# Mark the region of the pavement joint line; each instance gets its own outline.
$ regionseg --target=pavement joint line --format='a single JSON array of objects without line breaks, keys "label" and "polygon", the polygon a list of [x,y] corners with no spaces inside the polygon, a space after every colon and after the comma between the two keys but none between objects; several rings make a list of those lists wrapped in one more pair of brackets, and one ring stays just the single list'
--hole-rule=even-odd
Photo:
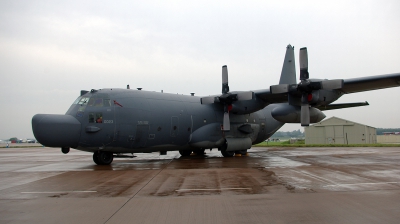
[{"label": "pavement joint line", "polygon": [[253,188],[221,188],[219,189],[181,189],[175,190],[176,192],[185,191],[216,191],[231,190],[250,190]]},{"label": "pavement joint line", "polygon": [[319,180],[323,182],[330,183],[334,185],[338,184],[333,181],[317,176],[304,171],[302,171],[292,170],[298,173],[300,173],[313,178]]},{"label": "pavement joint line", "polygon": [[130,198],[119,208],[104,222],[104,224],[108,222],[113,218],[115,214],[116,214],[129,202],[144,188],[157,176],[165,169],[166,169],[171,162],[176,158],[174,157],[175,158],[171,158],[169,162],[165,164],[165,166],[161,169],[146,183]]},{"label": "pavement joint line", "polygon": [[360,183],[344,184],[340,184],[326,185],[322,187],[326,187],[339,186],[343,186],[358,185],[367,185],[382,184],[395,184],[400,183],[400,182],[377,182],[375,183]]},{"label": "pavement joint line", "polygon": [[21,192],[21,194],[53,194],[68,193],[95,193],[98,191],[54,191],[52,192]]}]

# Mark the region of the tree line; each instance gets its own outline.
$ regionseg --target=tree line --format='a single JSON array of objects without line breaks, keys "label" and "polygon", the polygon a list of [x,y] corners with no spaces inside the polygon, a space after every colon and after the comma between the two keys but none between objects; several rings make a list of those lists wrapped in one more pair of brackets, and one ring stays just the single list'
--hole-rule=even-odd
[{"label": "tree line", "polygon": [[303,138],[305,137],[304,132],[301,132],[299,128],[298,130],[290,131],[287,132],[279,131],[273,134],[270,138]]}]

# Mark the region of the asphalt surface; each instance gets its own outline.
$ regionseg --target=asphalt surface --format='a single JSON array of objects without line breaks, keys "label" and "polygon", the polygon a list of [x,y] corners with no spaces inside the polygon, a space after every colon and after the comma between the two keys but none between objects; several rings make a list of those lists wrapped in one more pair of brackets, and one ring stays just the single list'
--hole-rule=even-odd
[{"label": "asphalt surface", "polygon": [[165,156],[160,156],[156,153],[148,154],[137,154],[135,159],[117,159],[109,166],[96,166],[92,160],[92,154],[73,150],[67,155],[62,154],[59,149],[40,147],[36,148],[0,148],[0,223],[231,223],[400,223],[400,147],[378,148],[252,148],[245,157],[222,158],[218,151],[207,151],[205,156],[180,157],[177,152],[170,152]]}]

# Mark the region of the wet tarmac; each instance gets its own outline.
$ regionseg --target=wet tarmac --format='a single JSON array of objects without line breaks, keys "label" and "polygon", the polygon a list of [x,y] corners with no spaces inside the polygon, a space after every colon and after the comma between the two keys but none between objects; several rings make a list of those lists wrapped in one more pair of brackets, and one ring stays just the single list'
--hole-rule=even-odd
[{"label": "wet tarmac", "polygon": [[180,157],[177,152],[170,152],[164,157],[156,153],[146,154],[136,154],[137,158],[129,159],[116,158],[111,166],[96,166],[92,160],[92,154],[73,150],[67,155],[62,154],[59,149],[40,147],[36,148],[0,148],[0,223],[208,223],[400,223],[400,147],[378,148],[252,148],[246,157],[223,158],[218,151],[207,151],[205,156]]}]

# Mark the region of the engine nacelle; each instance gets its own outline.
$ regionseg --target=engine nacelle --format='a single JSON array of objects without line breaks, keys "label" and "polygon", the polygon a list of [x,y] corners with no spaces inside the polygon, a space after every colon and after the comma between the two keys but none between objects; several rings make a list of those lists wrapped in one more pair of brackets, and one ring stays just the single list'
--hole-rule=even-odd
[{"label": "engine nacelle", "polygon": [[[281,104],[283,105],[277,107],[271,111],[271,114],[273,118],[281,122],[288,123],[301,123],[301,107],[287,104]],[[316,123],[322,120],[326,117],[324,113],[319,110],[315,108],[311,107],[310,110],[310,123]]]}]

